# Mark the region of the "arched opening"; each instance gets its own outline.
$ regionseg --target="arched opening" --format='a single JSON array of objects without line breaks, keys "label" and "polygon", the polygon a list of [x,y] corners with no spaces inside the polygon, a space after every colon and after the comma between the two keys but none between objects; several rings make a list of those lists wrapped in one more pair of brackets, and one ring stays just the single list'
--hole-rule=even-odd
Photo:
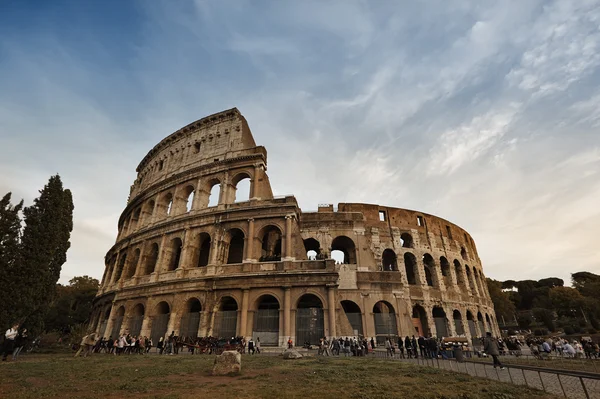
[{"label": "arched opening", "polygon": [[310,260],[316,260],[321,258],[321,249],[319,241],[318,241],[314,238],[309,238],[304,240],[304,245],[307,252],[307,259]]},{"label": "arched opening", "polygon": [[472,339],[477,337],[477,333],[476,329],[475,322],[473,315],[471,312],[472,311],[467,311],[467,320],[470,334]]},{"label": "arched opening", "polygon": [[485,280],[480,272],[474,267],[473,266],[473,271],[475,280],[479,293],[480,297],[485,297],[486,288],[486,284]]},{"label": "arched opening", "polygon": [[417,334],[418,335],[426,337],[429,335],[429,329],[427,319],[427,315],[425,310],[422,306],[418,305],[413,306],[412,315],[412,322],[414,327]]},{"label": "arched opening", "polygon": [[333,256],[333,251],[341,251],[343,254],[343,261],[340,263],[347,264],[356,264],[356,252],[355,245],[352,239],[346,236],[337,236],[332,242],[331,251],[332,249],[332,258]]},{"label": "arched opening", "polygon": [[185,205],[186,212],[190,212],[193,208],[194,199],[195,195],[195,188],[191,185],[186,187],[184,192],[184,196],[186,199],[186,207]]},{"label": "arched opening", "polygon": [[113,320],[113,326],[111,334],[114,338],[119,337],[125,313],[125,309],[122,305],[117,311]]},{"label": "arched opening", "polygon": [[449,336],[447,319],[446,314],[442,307],[434,306],[432,310],[432,314],[436,328],[436,337],[439,338],[447,337]]},{"label": "arched opening", "polygon": [[391,249],[388,248],[383,251],[382,258],[382,263],[383,271],[398,271],[397,261],[397,257],[395,252]]},{"label": "arched opening", "polygon": [[422,260],[424,265],[426,282],[427,286],[434,287],[432,286],[437,286],[437,277],[435,273],[435,263],[433,257],[429,254],[424,254]]},{"label": "arched opening", "polygon": [[456,334],[457,336],[461,336],[465,335],[465,332],[461,314],[459,310],[454,310],[453,313],[453,317],[455,328]]},{"label": "arched opening", "polygon": [[100,323],[99,334],[101,337],[105,337],[106,332],[107,333],[106,329],[110,315],[111,308],[107,307],[102,313]]},{"label": "arched opening", "polygon": [[127,254],[125,253],[123,253],[119,258],[118,266],[116,272],[117,273],[116,275],[115,282],[119,281],[121,278],[124,267],[126,263],[127,258]]},{"label": "arched opening", "polygon": [[465,270],[470,289],[471,289],[471,292],[474,296],[476,293],[476,289],[472,274],[470,269],[468,265],[465,265]]},{"label": "arched opening", "polygon": [[393,306],[389,303],[385,301],[379,301],[374,305],[373,310],[376,338],[377,344],[382,345],[385,343],[386,338],[392,338],[395,343],[398,332],[395,312]]},{"label": "arched opening", "polygon": [[244,233],[239,229],[234,228],[228,231],[228,252],[227,264],[234,264],[243,262],[244,249]]},{"label": "arched opening", "polygon": [[137,336],[140,334],[144,318],[145,309],[143,304],[137,304],[132,311],[132,315],[129,326],[129,334],[133,336]]},{"label": "arched opening", "polygon": [[144,269],[144,275],[147,275],[152,273],[155,271],[157,262],[158,261],[159,247],[157,243],[153,243],[151,246],[147,255],[145,264]]},{"label": "arched opening", "polygon": [[259,234],[261,245],[261,256],[259,260],[260,262],[271,261],[281,261],[282,235],[281,231],[278,227],[271,225],[265,227],[261,230]]},{"label": "arched opening", "polygon": [[408,233],[402,233],[400,238],[402,247],[407,248],[413,248],[414,246],[412,235]]},{"label": "arched opening", "polygon": [[150,200],[143,206],[142,210],[143,208],[142,214],[143,224],[146,225],[152,222],[152,219],[154,211],[155,206],[155,202],[154,200]]},{"label": "arched opening", "polygon": [[127,269],[126,278],[131,278],[135,275],[139,261],[141,252],[139,248],[136,248],[134,252],[133,256]]},{"label": "arched opening", "polygon": [[466,288],[462,266],[459,261],[455,259],[454,262],[455,272],[457,281],[457,285],[461,287]]},{"label": "arched opening", "polygon": [[411,253],[408,252],[404,254],[405,273],[406,272],[407,281],[409,285],[417,285],[417,280],[416,276],[418,275],[417,270],[417,261],[415,256]]},{"label": "arched opening", "polygon": [[308,343],[315,345],[319,344],[319,340],[325,335],[324,330],[324,318],[323,305],[321,301],[316,295],[310,294],[305,294],[298,301],[296,313],[296,344],[299,346]]},{"label": "arched opening", "polygon": [[129,226],[129,231],[134,232],[137,228],[141,213],[141,208],[139,208],[135,210],[131,218],[130,227]]},{"label": "arched opening", "polygon": [[445,285],[448,289],[452,284],[451,270],[450,265],[446,257],[442,256],[441,258],[440,256],[440,266]]},{"label": "arched opening", "polygon": [[180,325],[180,329],[179,336],[183,337],[184,340],[195,340],[198,336],[198,332],[202,308],[200,301],[196,298],[192,298],[187,301],[185,308],[185,312],[182,317]]},{"label": "arched opening", "polygon": [[465,248],[463,247],[461,247],[461,256],[463,260],[468,260],[468,256]]},{"label": "arched opening", "polygon": [[215,315],[213,332],[213,336],[229,339],[235,337],[237,332],[237,317],[238,305],[234,298],[227,296],[221,299],[218,310]]},{"label": "arched opening", "polygon": [[208,233],[203,232],[198,235],[199,244],[198,255],[198,260],[197,265],[200,267],[207,266],[210,260],[211,238]]},{"label": "arched opening", "polygon": [[169,192],[163,196],[161,207],[164,208],[164,215],[167,216],[171,215],[171,213],[173,205],[173,197],[172,193]]},{"label": "arched opening", "polygon": [[163,301],[156,305],[153,316],[152,321],[151,336],[152,340],[156,345],[159,341],[162,336],[164,338],[167,333],[167,330],[170,317],[170,307],[168,303]]},{"label": "arched opening", "polygon": [[238,175],[234,178],[233,183],[234,188],[235,186],[235,202],[239,202],[248,201],[250,198],[251,184],[251,180],[249,175],[245,173]]},{"label": "arched opening", "polygon": [[277,299],[271,295],[264,295],[259,298],[258,303],[257,310],[255,314],[254,328],[253,334],[255,339],[260,338],[261,345],[270,346],[278,346],[279,342],[279,321],[280,305]]},{"label": "arched opening", "polygon": [[181,238],[175,238],[171,240],[171,252],[169,261],[168,266],[168,271],[172,271],[177,269],[180,265],[181,256],[183,244]]},{"label": "arched opening", "polygon": [[216,206],[220,203],[220,199],[221,185],[219,181],[212,181],[211,184],[209,193],[210,192],[208,200],[208,207],[211,207]]},{"label": "arched opening", "polygon": [[486,330],[482,314],[480,313],[482,312],[478,312],[477,316],[477,320],[479,328],[480,333],[480,337],[483,337],[485,334]]},{"label": "arched opening", "polygon": [[490,318],[491,317],[487,314],[485,314],[485,318],[487,329],[487,331],[491,332],[493,331],[492,324]]},{"label": "arched opening", "polygon": [[[360,308],[355,302],[348,300],[344,300],[340,302],[350,326],[351,331],[343,331],[346,333],[344,335],[356,336],[357,337],[363,335],[362,318],[362,313]],[[342,328],[342,331],[347,329]]]}]

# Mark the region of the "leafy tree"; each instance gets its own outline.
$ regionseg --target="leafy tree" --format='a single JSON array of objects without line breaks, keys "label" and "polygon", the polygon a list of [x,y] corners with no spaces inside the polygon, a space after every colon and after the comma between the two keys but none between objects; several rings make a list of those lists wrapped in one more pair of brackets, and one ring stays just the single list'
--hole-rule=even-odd
[{"label": "leafy tree", "polygon": [[547,329],[551,332],[556,330],[554,322],[554,312],[548,309],[544,308],[533,308],[533,313],[537,320],[541,321]]},{"label": "leafy tree", "polygon": [[537,284],[539,288],[540,287],[547,287],[549,288],[560,287],[564,286],[564,280],[554,277],[549,277],[551,278],[547,278],[539,280]]},{"label": "leafy tree", "polygon": [[578,272],[572,274],[572,279],[573,287],[577,289],[583,296],[596,297],[600,291],[600,276],[593,273],[587,272]]},{"label": "leafy tree", "polygon": [[52,302],[44,319],[45,327],[47,331],[59,331],[63,333],[67,333],[72,329],[74,325],[82,324],[87,322],[92,309],[92,303],[99,286],[99,280],[87,276],[75,277],[69,281],[69,285],[64,286],[57,283],[55,300]]},{"label": "leafy tree", "polygon": [[578,314],[584,303],[584,298],[577,289],[566,287],[555,287],[550,290],[549,295],[554,308],[560,316],[572,317]]},{"label": "leafy tree", "polygon": [[529,329],[533,321],[533,319],[530,313],[526,312],[527,313],[522,313],[517,316],[517,321],[520,328],[525,329]]},{"label": "leafy tree", "polygon": [[512,320],[515,312],[515,307],[514,303],[510,299],[509,294],[502,291],[502,282],[488,278],[486,278],[489,293],[495,308],[496,316],[496,320],[502,320],[503,316],[505,320]]},{"label": "leafy tree", "polygon": [[0,327],[4,327],[15,321],[20,316],[16,310],[19,306],[16,302],[20,297],[15,285],[15,276],[18,271],[19,261],[19,248],[20,242],[21,220],[19,214],[23,206],[22,200],[16,205],[11,205],[11,193],[7,193],[0,201]]}]

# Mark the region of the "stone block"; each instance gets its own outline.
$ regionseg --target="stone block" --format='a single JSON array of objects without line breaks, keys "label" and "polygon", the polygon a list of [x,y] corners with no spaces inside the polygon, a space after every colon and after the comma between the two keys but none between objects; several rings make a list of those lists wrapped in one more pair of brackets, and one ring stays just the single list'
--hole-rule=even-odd
[{"label": "stone block", "polygon": [[220,356],[216,356],[213,368],[212,374],[216,376],[228,375],[232,374],[236,374],[241,372],[241,354],[236,351],[224,351]]}]

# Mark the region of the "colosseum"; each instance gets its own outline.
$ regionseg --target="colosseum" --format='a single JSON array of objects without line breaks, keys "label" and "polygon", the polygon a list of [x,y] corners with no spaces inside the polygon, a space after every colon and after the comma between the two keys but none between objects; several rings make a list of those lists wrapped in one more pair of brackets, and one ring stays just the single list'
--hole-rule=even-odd
[{"label": "colosseum", "polygon": [[[104,274],[91,317],[93,328],[103,337],[123,333],[151,336],[154,342],[171,330],[180,336],[259,337],[263,346],[284,346],[289,337],[295,343],[318,342],[319,337],[359,336],[374,337],[379,343],[388,336],[423,335],[480,337],[487,331],[500,334],[474,241],[464,229],[441,218],[421,212],[372,204],[348,203],[318,205],[318,211],[302,212],[294,196],[274,196],[267,175],[267,150],[257,145],[245,119],[236,108],[203,118],[184,127],[162,140],[141,160],[126,206],[119,219],[117,240],[106,254]],[[249,197],[241,198],[239,186],[249,182]]]}]

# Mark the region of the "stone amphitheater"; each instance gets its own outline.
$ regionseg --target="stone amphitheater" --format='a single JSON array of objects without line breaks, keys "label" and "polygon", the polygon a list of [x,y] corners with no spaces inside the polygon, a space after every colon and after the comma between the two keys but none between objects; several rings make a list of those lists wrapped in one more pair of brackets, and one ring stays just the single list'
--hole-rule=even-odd
[{"label": "stone amphitheater", "polygon": [[[131,187],[127,205],[119,218],[116,242],[106,254],[104,274],[91,317],[93,329],[104,337],[125,333],[150,336],[154,341],[172,331],[183,337],[211,336],[224,337],[239,336],[259,338],[263,346],[284,346],[290,337],[294,343],[318,342],[319,337],[359,336],[374,337],[379,343],[389,336],[423,335],[480,337],[487,331],[500,335],[475,242],[465,230],[442,218],[416,211],[371,204],[347,203],[319,205],[317,212],[302,212],[294,196],[274,197],[267,173],[267,150],[256,144],[245,118],[234,108],[198,120],[169,135],[148,152],[137,168],[137,177]],[[249,182],[248,197],[241,198],[239,187]]]}]

